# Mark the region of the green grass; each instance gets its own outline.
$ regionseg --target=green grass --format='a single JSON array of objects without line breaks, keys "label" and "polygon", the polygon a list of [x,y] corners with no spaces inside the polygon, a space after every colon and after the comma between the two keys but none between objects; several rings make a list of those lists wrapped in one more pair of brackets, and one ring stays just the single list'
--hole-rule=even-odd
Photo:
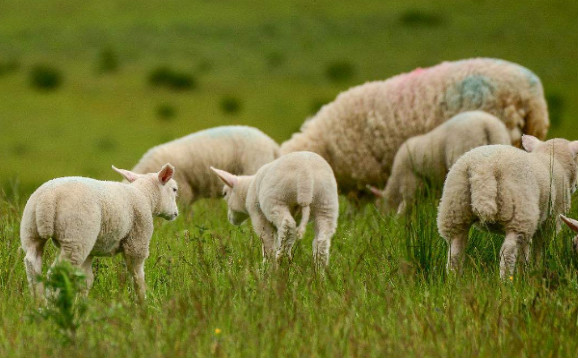
[{"label": "green grass", "polygon": [[[311,255],[312,228],[297,245],[293,264],[276,270],[261,262],[260,242],[247,223],[237,228],[226,222],[224,201],[206,200],[183,212],[175,222],[157,221],[145,270],[149,295],[144,310],[133,304],[132,283],[120,257],[98,259],[95,264],[96,282],[88,297],[87,321],[76,332],[76,343],[64,344],[57,327],[50,321],[34,321],[32,298],[28,292],[18,234],[19,219],[22,203],[3,199],[0,214],[1,255],[0,260],[0,355],[14,357],[84,356],[88,357],[137,356],[317,357],[336,356],[508,356],[522,357],[574,355],[578,347],[575,335],[578,317],[578,294],[577,259],[570,254],[570,233],[567,229],[550,241],[543,260],[518,273],[512,281],[501,282],[498,277],[498,251],[503,238],[473,231],[468,247],[464,274],[456,279],[445,275],[446,244],[437,234],[435,226],[435,203],[428,198],[408,219],[385,216],[372,205],[358,208],[341,199],[339,227],[332,243],[330,267],[324,279],[315,274]],[[49,247],[44,268],[54,257],[56,248]]]}]

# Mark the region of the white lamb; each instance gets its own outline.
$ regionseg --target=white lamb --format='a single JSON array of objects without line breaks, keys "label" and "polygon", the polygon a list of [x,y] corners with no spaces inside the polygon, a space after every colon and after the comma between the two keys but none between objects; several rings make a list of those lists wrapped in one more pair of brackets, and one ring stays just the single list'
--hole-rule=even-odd
[{"label": "white lamb", "polygon": [[128,270],[132,276],[139,301],[143,302],[145,297],[144,262],[149,254],[149,244],[153,231],[153,216],[159,216],[172,221],[178,216],[178,209],[176,204],[177,184],[173,179],[174,167],[166,163],[158,173],[138,174],[122,169],[113,168],[131,184],[117,182],[103,181],[80,177],[67,177],[50,180],[38,188],[30,197],[24,209],[20,232],[22,247],[25,253],[24,263],[31,292],[38,299],[42,297],[44,289],[41,283],[37,282],[37,276],[42,273],[42,257],[45,245],[49,239],[61,250],[57,260],[68,260],[74,265],[82,268],[87,277],[87,292],[93,282],[92,261],[94,256],[111,256],[121,252],[124,256]]},{"label": "white lamb", "polygon": [[193,202],[200,198],[217,197],[221,194],[222,184],[208,169],[210,165],[217,166],[235,174],[254,174],[262,165],[270,162],[279,156],[279,146],[274,140],[256,128],[245,126],[221,126],[200,131],[158,146],[149,149],[131,171],[138,173],[147,173],[155,170],[164,163],[169,162],[179,168],[174,179],[178,182],[180,192],[179,199],[188,204]]},{"label": "white lamb", "polygon": [[564,139],[553,139],[543,142],[532,136],[524,135],[521,140],[527,152],[513,147],[500,145],[485,146],[473,149],[462,156],[451,168],[446,180],[438,210],[437,222],[439,233],[449,243],[448,270],[459,270],[462,264],[470,226],[475,223],[480,228],[505,233],[505,239],[500,252],[500,276],[503,278],[514,273],[518,250],[522,250],[527,261],[529,257],[530,244],[534,235],[548,217],[568,212],[570,206],[571,192],[575,190],[576,184],[578,141],[570,142]]},{"label": "white lamb", "polygon": [[502,60],[479,58],[445,63],[424,69],[419,69],[381,81],[370,82],[350,89],[342,93],[332,102],[322,107],[314,117],[303,124],[301,130],[281,145],[281,154],[303,150],[315,152],[325,158],[334,170],[340,190],[346,193],[364,191],[366,185],[384,186],[389,176],[395,155],[402,143],[411,137],[428,132],[460,112],[472,110],[483,110],[501,119],[508,128],[512,144],[518,144],[523,133],[545,138],[549,124],[547,107],[540,79],[529,70],[519,65]]},{"label": "white lamb", "polygon": [[469,111],[458,114],[426,134],[413,137],[404,142],[396,154],[393,164],[391,174],[383,192],[370,185],[370,190],[377,196],[383,198],[385,211],[396,210],[398,214],[405,213],[414,201],[416,193],[426,180],[432,184],[442,186],[447,172],[460,156],[472,149],[480,146],[492,144],[510,144],[510,139],[507,128],[497,117],[482,111]]},{"label": "white lamb", "polygon": [[[336,230],[338,214],[338,200],[337,185],[332,169],[322,157],[312,152],[295,152],[281,157],[259,169],[254,176],[236,176],[219,169],[211,168],[225,184],[223,191],[228,205],[228,220],[235,225],[239,225],[250,216],[255,231],[262,239],[262,251],[264,260],[275,255],[277,260],[285,257],[292,258],[292,248],[296,239],[302,237],[311,214],[315,225],[315,237],[313,243],[313,258],[317,267],[327,266],[329,262],[329,251],[332,237]],[[295,218],[301,212],[301,222],[297,228]]]}]

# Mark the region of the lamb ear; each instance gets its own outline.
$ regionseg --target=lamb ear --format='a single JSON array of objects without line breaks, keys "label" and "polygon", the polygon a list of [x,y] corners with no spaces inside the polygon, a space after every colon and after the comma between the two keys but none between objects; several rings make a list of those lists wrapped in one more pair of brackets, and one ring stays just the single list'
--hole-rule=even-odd
[{"label": "lamb ear", "polygon": [[111,168],[123,176],[127,181],[131,183],[133,182],[140,177],[141,177],[141,174],[139,174],[123,169],[116,168],[113,164]]},{"label": "lamb ear", "polygon": [[384,192],[375,187],[368,184],[367,186],[366,184],[366,188],[372,192],[376,197],[380,198],[384,197]]},{"label": "lamb ear", "polygon": [[524,148],[527,152],[532,152],[536,147],[538,145],[542,142],[537,138],[531,135],[524,134],[523,136],[522,134],[522,144]]},{"label": "lamb ear", "polygon": [[565,222],[567,226],[575,232],[578,232],[578,221],[567,217],[561,214],[560,213],[560,218]]},{"label": "lamb ear", "polygon": [[238,181],[238,177],[223,170],[218,169],[211,167],[210,168],[211,170],[217,174],[217,175],[223,183],[231,188],[232,188],[236,185]]},{"label": "lamb ear", "polygon": [[576,156],[578,153],[578,141],[573,141],[569,143],[569,145],[570,149],[574,156]]},{"label": "lamb ear", "polygon": [[158,173],[158,178],[162,185],[164,185],[173,177],[175,170],[174,165],[173,167],[170,163],[166,163]]}]

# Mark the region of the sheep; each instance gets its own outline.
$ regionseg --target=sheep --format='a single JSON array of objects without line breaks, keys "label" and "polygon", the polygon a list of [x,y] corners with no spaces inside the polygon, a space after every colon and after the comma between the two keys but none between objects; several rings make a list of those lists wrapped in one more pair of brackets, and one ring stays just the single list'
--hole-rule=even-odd
[{"label": "sheep", "polygon": [[394,156],[401,144],[409,138],[431,130],[460,112],[471,110],[483,110],[501,119],[508,129],[512,143],[518,145],[523,132],[545,139],[549,123],[547,107],[540,79],[528,69],[513,63],[497,59],[477,58],[452,62],[445,62],[426,69],[419,68],[409,73],[399,75],[384,81],[369,82],[343,92],[332,102],[322,107],[314,117],[303,124],[300,131],[281,144],[281,154],[303,150],[316,152],[326,159],[333,168],[341,191],[357,195],[364,191],[367,183],[381,188],[386,183],[390,173]]},{"label": "sheep", "polygon": [[[562,214],[560,214],[560,219],[573,231],[577,233],[578,233],[578,221],[574,219],[570,218],[567,217]],[[575,253],[578,253],[578,235],[577,235],[572,239],[573,245],[573,249]]]},{"label": "sheep", "polygon": [[175,171],[174,167],[167,162],[158,173],[140,174],[114,167],[129,183],[103,181],[82,177],[66,177],[50,180],[39,187],[29,198],[23,212],[20,232],[22,249],[25,253],[24,263],[30,290],[36,299],[43,297],[44,287],[36,278],[42,273],[42,258],[45,245],[50,238],[60,251],[57,261],[67,260],[84,271],[87,277],[86,294],[90,289],[94,279],[92,268],[93,256],[112,256],[118,253],[122,253],[129,271],[133,278],[139,302],[145,302],[144,260],[149,256],[149,244],[153,231],[153,216],[159,216],[173,221],[179,213],[176,202],[177,184],[173,178]]},{"label": "sheep", "polygon": [[576,187],[578,141],[571,142],[561,138],[553,139],[543,142],[533,136],[523,135],[522,143],[527,152],[514,147],[501,145],[492,145],[475,148],[460,157],[450,170],[446,179],[438,209],[437,226],[440,234],[447,242],[449,247],[447,265],[448,271],[460,271],[470,227],[473,223],[480,228],[505,234],[505,239],[500,251],[500,274],[502,278],[513,274],[519,248],[528,262],[531,239],[544,224],[547,218],[568,212],[570,205],[571,193]]},{"label": "sheep", "polygon": [[[327,267],[329,262],[329,251],[332,237],[336,230],[339,206],[338,201],[337,184],[331,167],[321,156],[311,152],[294,152],[281,157],[263,166],[253,176],[236,176],[225,171],[211,167],[224,184],[223,193],[228,205],[228,220],[235,225],[239,225],[250,217],[255,231],[262,240],[262,251],[264,262],[275,254],[277,262],[285,257],[292,261],[292,248],[296,239],[301,239],[304,234],[309,218],[312,217],[315,225],[315,237],[313,243],[313,258],[317,268]],[[301,221],[297,227],[296,218],[301,213]]]},{"label": "sheep", "polygon": [[510,138],[506,127],[497,117],[482,111],[469,111],[458,114],[426,134],[415,136],[405,141],[398,151],[393,162],[391,174],[383,191],[370,186],[370,190],[377,196],[383,198],[385,211],[396,209],[398,214],[404,214],[414,201],[416,193],[426,179],[433,185],[439,184],[441,186],[449,169],[461,155],[473,148],[490,144],[510,144]]},{"label": "sheep", "polygon": [[171,162],[179,169],[174,178],[178,183],[180,192],[179,201],[185,204],[191,204],[198,199],[202,198],[219,197],[222,186],[219,180],[212,175],[208,168],[212,165],[218,166],[234,174],[253,174],[263,165],[279,157],[279,146],[275,141],[256,128],[245,126],[221,126],[200,131],[152,148],[145,153],[132,171],[136,173],[146,173],[154,170],[166,162]]}]

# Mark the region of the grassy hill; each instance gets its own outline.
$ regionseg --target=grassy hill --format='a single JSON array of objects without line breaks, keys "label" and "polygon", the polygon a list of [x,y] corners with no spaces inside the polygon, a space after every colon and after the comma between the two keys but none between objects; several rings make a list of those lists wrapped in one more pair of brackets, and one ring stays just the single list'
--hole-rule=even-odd
[{"label": "grassy hill", "polygon": [[[0,8],[0,179],[5,188],[19,184],[26,193],[44,181],[57,176],[83,175],[109,179],[116,178],[109,166],[132,167],[148,147],[188,133],[216,125],[239,123],[257,126],[279,141],[283,141],[323,104],[329,102],[340,92],[354,85],[449,60],[479,56],[497,57],[519,63],[533,70],[542,80],[549,98],[554,123],[550,135],[578,138],[574,115],[577,111],[578,3],[571,1],[448,1],[360,2],[308,1],[144,1],[138,2],[104,0],[93,4],[68,0],[39,2],[32,1],[4,2]],[[149,80],[153,71],[166,66],[183,79],[191,81],[191,89],[174,90],[166,86],[152,86]],[[40,89],[30,83],[39,64],[54,69],[62,82],[54,89]]]}]

